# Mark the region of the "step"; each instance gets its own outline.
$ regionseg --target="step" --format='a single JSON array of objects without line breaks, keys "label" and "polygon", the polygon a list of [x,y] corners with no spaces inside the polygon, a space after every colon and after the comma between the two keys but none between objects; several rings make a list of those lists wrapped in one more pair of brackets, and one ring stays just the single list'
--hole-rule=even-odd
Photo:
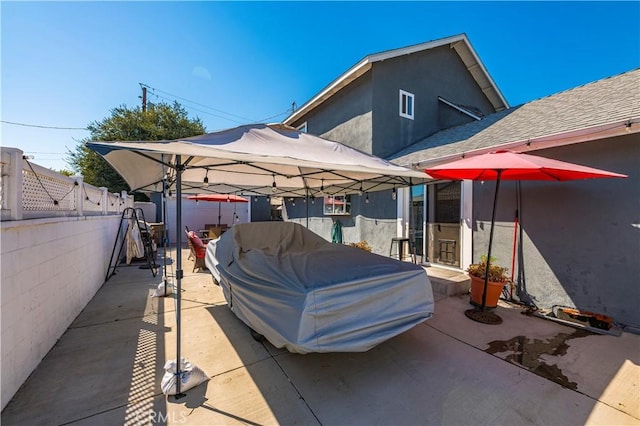
[{"label": "step", "polygon": [[448,297],[456,295],[463,295],[468,293],[470,289],[470,285],[471,281],[468,275],[462,272],[453,271],[430,267],[425,267],[428,275],[434,292]]}]

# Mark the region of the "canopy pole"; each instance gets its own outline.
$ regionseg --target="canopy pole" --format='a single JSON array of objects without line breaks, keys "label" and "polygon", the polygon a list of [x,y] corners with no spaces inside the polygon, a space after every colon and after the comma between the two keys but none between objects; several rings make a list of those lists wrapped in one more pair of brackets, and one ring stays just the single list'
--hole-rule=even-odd
[{"label": "canopy pole", "polygon": [[182,368],[181,357],[181,282],[183,273],[181,252],[182,246],[182,213],[181,202],[182,198],[181,183],[182,166],[181,161],[181,155],[176,155],[176,220],[177,224],[176,231],[176,246],[177,257],[176,261],[177,265],[176,276],[176,350],[177,357],[176,382],[176,400],[186,396],[181,391]]},{"label": "canopy pole", "polygon": [[309,229],[309,199],[308,188],[305,184],[305,195],[306,215],[306,228]]},{"label": "canopy pole", "polygon": [[161,209],[162,223],[163,223],[162,230],[162,236],[161,236],[163,248],[163,255],[164,295],[166,298],[167,294],[167,285],[168,281],[167,276],[167,244],[168,244],[166,236],[167,231],[166,202],[166,194],[167,188],[164,157],[163,153],[161,157],[162,165],[162,171],[163,175],[162,184]]}]

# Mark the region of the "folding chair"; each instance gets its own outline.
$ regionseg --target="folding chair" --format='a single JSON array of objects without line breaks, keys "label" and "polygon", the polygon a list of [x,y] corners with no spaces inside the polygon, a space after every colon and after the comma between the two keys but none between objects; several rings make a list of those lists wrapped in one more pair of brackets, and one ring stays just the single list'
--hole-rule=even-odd
[{"label": "folding chair", "polygon": [[196,272],[196,269],[201,270],[207,269],[205,264],[206,250],[206,246],[194,231],[189,231],[187,226],[185,232],[187,236],[187,240],[190,251],[189,259],[193,258],[194,262],[194,267],[192,272]]}]

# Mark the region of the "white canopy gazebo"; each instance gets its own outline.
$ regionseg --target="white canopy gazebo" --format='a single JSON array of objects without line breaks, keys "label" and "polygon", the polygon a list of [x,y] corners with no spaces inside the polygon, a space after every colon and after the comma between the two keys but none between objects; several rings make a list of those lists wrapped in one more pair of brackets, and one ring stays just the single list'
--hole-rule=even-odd
[{"label": "white canopy gazebo", "polygon": [[[179,201],[183,193],[204,193],[235,194],[248,196],[263,195],[286,197],[299,197],[348,194],[386,190],[417,184],[429,178],[424,172],[408,169],[333,141],[299,131],[280,124],[254,124],[182,139],[159,141],[132,141],[90,142],[85,145],[99,154],[121,175],[134,191],[161,192],[173,188]],[[180,313],[182,269],[180,252],[182,243],[181,203],[177,202],[176,214],[176,242],[178,249],[176,264],[176,303],[177,341],[176,358],[180,375],[180,344],[181,328]],[[179,385],[176,392],[180,393]]]}]

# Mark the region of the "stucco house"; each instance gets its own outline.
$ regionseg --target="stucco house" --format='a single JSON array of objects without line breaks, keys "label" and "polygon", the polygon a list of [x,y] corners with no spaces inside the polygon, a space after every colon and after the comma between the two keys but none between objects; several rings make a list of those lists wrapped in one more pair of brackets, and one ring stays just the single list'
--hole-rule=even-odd
[{"label": "stucco house", "polygon": [[[640,70],[634,70],[514,107],[509,106],[471,46],[464,34],[365,57],[288,117],[283,123],[332,139],[403,165],[421,169],[468,155],[504,149],[543,156],[626,174],[629,178],[565,182],[505,182],[501,188],[493,252],[499,263],[512,269],[517,287],[515,296],[538,307],[569,306],[609,315],[625,325],[640,325],[640,194]],[[322,235],[329,235],[333,221],[341,221],[346,241],[368,240],[376,252],[388,255],[390,239],[397,236],[409,237],[420,260],[433,266],[462,270],[486,252],[494,182],[437,182],[400,189],[337,201],[350,207],[349,212],[326,207],[327,202],[309,205],[285,199],[286,219],[301,221],[308,214],[309,228]]]},{"label": "stucco house", "polygon": [[[381,157],[388,157],[442,130],[460,125],[507,108],[507,103],[476,54],[466,36],[463,34],[421,44],[370,55],[361,60],[285,119],[284,123],[308,132],[341,142],[365,152]],[[395,195],[391,192],[365,194],[338,201],[346,208],[331,209],[319,203],[307,206],[286,199],[284,208],[288,220],[301,220],[310,214],[309,227],[320,235],[329,236],[334,221],[341,221],[346,241],[354,242],[366,239],[376,253],[389,254],[391,237],[410,235],[418,255],[423,257],[419,217],[415,217],[416,224],[398,220],[398,211],[409,211],[407,197],[397,196],[405,193],[399,189]]]}]

